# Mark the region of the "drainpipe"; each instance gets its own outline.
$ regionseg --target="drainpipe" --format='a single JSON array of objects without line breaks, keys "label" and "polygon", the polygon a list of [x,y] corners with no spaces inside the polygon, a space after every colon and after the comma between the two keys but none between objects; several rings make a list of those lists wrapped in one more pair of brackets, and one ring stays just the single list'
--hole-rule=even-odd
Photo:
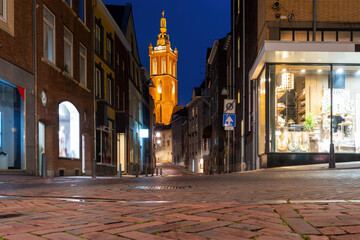
[{"label": "drainpipe", "polygon": [[243,108],[242,117],[242,128],[243,126],[242,133],[243,133],[242,138],[242,145],[243,143],[242,149],[243,151],[241,159],[241,171],[244,171],[243,166],[243,165],[245,158],[245,139],[246,141],[245,134],[245,130],[246,108],[245,110],[246,104],[246,95],[245,97],[246,91],[246,75],[245,70],[246,66],[245,61],[245,50],[246,52],[245,38],[246,34],[245,33],[245,0],[243,0],[242,3],[242,21],[243,19],[242,28],[242,50],[243,48],[242,55],[242,76],[243,81],[242,88],[242,104]]},{"label": "drainpipe", "polygon": [[[95,85],[95,74],[93,74],[93,116],[94,124],[93,122],[94,130],[94,158],[92,164],[92,178],[96,178],[96,136],[96,121],[95,96],[95,90],[96,92]],[[92,37],[93,51],[92,56],[93,54],[93,65],[95,62],[95,38],[94,34],[95,20],[95,14],[94,16],[95,9],[97,5],[97,0],[95,0],[95,3],[92,9],[92,17],[93,23],[91,31],[92,31],[93,35]]]},{"label": "drainpipe", "polygon": [[316,41],[316,37],[317,23],[317,0],[313,0],[313,22],[314,20],[313,25],[313,41]]},{"label": "drainpipe", "polygon": [[[35,125],[34,127],[35,133],[34,135],[35,139],[35,175],[37,175],[38,173],[37,169],[41,166],[38,166],[38,155],[41,153],[37,154],[36,154],[38,150],[38,143],[39,145],[38,138],[38,111],[37,102],[38,98],[37,79],[37,45],[36,47],[37,42],[36,29],[37,31],[36,24],[36,11],[37,7],[36,0],[32,0],[32,38],[33,44],[32,42],[33,58],[33,64],[34,84],[34,107],[35,117],[34,121]],[[27,166],[27,164],[24,165]]]},{"label": "drainpipe", "polygon": [[[235,83],[236,85],[235,74],[235,57],[236,45],[235,26],[235,15],[237,15],[236,3],[235,0],[233,0],[232,3],[233,12],[232,21],[232,62],[231,60],[232,66],[231,64],[232,72],[231,84],[232,86],[232,99],[236,99],[236,94],[235,95],[236,88]],[[235,132],[236,126],[233,131],[232,154],[232,171],[236,172],[236,149],[235,144],[236,136]],[[235,107],[236,105],[238,103],[235,103]],[[237,102],[236,100],[234,101]]]}]

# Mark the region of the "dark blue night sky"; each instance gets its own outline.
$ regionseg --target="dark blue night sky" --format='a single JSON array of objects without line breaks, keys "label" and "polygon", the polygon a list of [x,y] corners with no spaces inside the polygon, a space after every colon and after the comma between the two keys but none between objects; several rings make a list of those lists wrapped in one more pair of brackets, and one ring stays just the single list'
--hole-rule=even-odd
[{"label": "dark blue night sky", "polygon": [[104,4],[109,4],[124,5],[128,2],[132,4],[134,16],[136,34],[141,61],[142,64],[149,70],[148,46],[150,42],[154,45],[156,45],[157,36],[160,32],[160,20],[162,11],[165,11],[165,17],[167,20],[167,27],[172,49],[177,48],[179,52],[178,71],[179,105],[185,105],[191,100],[192,88],[199,86],[204,78],[205,72],[205,61],[207,48],[212,46],[214,40],[225,37],[230,30],[231,19],[230,12],[230,0],[104,0]]}]

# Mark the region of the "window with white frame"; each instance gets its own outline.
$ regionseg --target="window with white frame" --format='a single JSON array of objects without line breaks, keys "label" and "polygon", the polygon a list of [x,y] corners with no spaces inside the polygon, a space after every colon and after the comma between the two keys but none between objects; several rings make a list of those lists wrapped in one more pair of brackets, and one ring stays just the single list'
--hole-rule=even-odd
[{"label": "window with white frame", "polygon": [[110,105],[114,104],[112,102],[113,96],[113,92],[112,79],[108,77],[107,80],[107,101],[109,105]]},{"label": "window with white frame", "polygon": [[67,101],[63,101],[59,106],[59,133],[58,131],[59,137],[59,157],[69,158],[73,158],[80,159],[80,115],[78,111],[74,105]]},{"label": "window with white frame", "polygon": [[80,57],[80,83],[84,85],[85,86],[87,86],[87,51],[86,47],[84,47],[80,42],[80,49],[79,53]]},{"label": "window with white frame", "polygon": [[50,62],[55,63],[55,17],[53,13],[51,13],[49,9],[44,6],[43,11],[43,23],[44,21],[43,28],[43,38],[44,44],[43,48],[44,58],[45,58],[50,61]]},{"label": "window with white frame", "polygon": [[72,62],[73,62],[72,58],[73,50],[73,36],[71,32],[65,27],[64,28],[64,71],[72,76],[73,74],[73,66]]},{"label": "window with white frame", "polygon": [[6,6],[7,0],[0,0],[0,19],[5,22],[8,20],[6,18],[7,12],[6,10],[7,10]]},{"label": "window with white frame", "polygon": [[82,22],[86,23],[86,0],[79,0],[79,17],[82,21]]},{"label": "window with white frame", "polygon": [[96,68],[95,71],[95,94],[97,98],[100,98],[101,96],[101,88],[102,90],[101,81],[101,73],[100,69]]}]

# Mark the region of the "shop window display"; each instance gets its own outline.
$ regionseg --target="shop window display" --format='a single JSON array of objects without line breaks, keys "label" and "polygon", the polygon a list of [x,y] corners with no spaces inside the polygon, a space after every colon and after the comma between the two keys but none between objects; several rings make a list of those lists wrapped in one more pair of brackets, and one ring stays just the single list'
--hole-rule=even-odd
[{"label": "shop window display", "polygon": [[327,99],[329,90],[330,66],[311,66],[289,65],[277,65],[270,67],[270,86],[271,90],[270,113],[270,119],[275,119],[270,121],[270,135],[271,151],[276,152],[328,152],[330,143],[330,109],[328,105],[323,102]]},{"label": "shop window display", "polygon": [[79,113],[73,104],[67,101],[60,103],[59,108],[59,157],[69,158],[73,158],[80,159],[80,122]]},{"label": "shop window display", "polygon": [[[360,153],[360,80],[360,66],[334,66],[333,77],[335,83],[333,90],[333,140],[335,148],[335,152],[342,153]],[[327,99],[324,103],[325,107],[329,106],[330,92],[326,92]]]},{"label": "shop window display", "polygon": [[0,169],[25,169],[24,158],[24,113],[25,91],[23,88],[14,85],[4,80],[0,79]]}]

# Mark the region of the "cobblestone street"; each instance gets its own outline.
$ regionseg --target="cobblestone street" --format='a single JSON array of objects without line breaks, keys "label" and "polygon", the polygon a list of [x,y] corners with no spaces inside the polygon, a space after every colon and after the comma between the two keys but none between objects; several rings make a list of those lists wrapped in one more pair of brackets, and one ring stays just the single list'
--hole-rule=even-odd
[{"label": "cobblestone street", "polygon": [[67,177],[43,179],[23,176],[0,176],[0,235],[4,239],[167,239],[322,239],[360,239],[360,175],[359,164],[352,165],[338,165],[338,169],[328,170],[325,165],[302,167],[280,168],[224,175],[201,176],[192,174],[172,166],[163,166],[163,176],[139,177],[125,176],[121,179],[113,178],[103,178]]}]

